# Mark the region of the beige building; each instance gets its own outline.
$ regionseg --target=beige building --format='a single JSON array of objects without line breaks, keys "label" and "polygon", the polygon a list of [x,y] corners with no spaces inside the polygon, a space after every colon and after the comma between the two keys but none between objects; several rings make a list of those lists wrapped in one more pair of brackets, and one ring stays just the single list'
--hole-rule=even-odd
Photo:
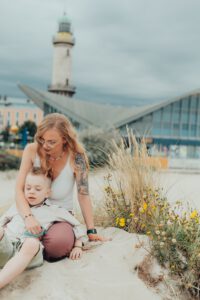
[{"label": "beige building", "polygon": [[0,130],[4,129],[7,126],[11,126],[11,127],[15,125],[19,126],[23,124],[25,121],[29,120],[34,121],[38,125],[41,121],[43,117],[43,111],[39,108],[30,100],[18,98],[13,98],[4,96],[0,98]]}]

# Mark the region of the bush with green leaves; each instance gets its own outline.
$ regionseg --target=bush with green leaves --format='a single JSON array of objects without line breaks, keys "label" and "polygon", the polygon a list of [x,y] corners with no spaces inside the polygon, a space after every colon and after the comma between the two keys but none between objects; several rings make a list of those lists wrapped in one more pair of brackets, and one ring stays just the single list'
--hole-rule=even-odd
[{"label": "bush with green leaves", "polygon": [[0,171],[4,171],[14,169],[19,169],[20,162],[20,158],[17,157],[9,154],[4,151],[0,151]]},{"label": "bush with green leaves", "polygon": [[123,144],[119,147],[116,146],[115,154],[110,156],[109,165],[107,169],[107,173],[104,177],[105,181],[105,224],[108,226],[115,226],[129,232],[133,232],[145,234],[149,237],[150,245],[149,251],[153,257],[156,257],[160,264],[167,269],[180,288],[184,290],[184,294],[187,294],[187,299],[200,299],[200,212],[197,210],[183,204],[179,200],[173,206],[163,194],[162,189],[158,188],[154,180],[154,168],[152,168],[152,158],[148,154],[145,143],[138,143],[131,132],[129,140],[130,149],[126,149]]},{"label": "bush with green leaves", "polygon": [[120,138],[119,134],[115,129],[107,131],[102,129],[91,128],[80,132],[79,137],[79,138],[81,142],[84,146],[86,150],[90,164],[91,167],[101,167],[107,164],[109,156],[114,150],[114,146],[113,141],[114,139],[117,144],[119,142]]}]

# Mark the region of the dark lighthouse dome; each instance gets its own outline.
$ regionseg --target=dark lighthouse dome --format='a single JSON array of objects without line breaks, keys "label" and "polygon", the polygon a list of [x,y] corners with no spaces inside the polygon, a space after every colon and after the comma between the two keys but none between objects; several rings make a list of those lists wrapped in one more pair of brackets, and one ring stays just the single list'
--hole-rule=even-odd
[{"label": "dark lighthouse dome", "polygon": [[57,32],[71,32],[71,23],[69,19],[65,13],[59,20],[59,31]]}]

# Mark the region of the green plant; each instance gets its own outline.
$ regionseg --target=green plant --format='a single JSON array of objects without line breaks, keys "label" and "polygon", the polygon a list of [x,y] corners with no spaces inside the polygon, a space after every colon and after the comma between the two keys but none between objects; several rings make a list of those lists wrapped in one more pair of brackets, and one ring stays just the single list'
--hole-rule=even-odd
[{"label": "green plant", "polygon": [[184,288],[189,297],[200,299],[200,214],[197,210],[193,210],[190,206],[186,207],[178,200],[174,206],[169,204],[167,198],[162,194],[162,190],[156,187],[153,174],[156,166],[148,155],[144,139],[139,144],[131,132],[128,132],[129,142],[129,148],[125,147],[124,142],[119,145],[115,145],[115,151],[109,157],[109,164],[105,178],[105,199],[106,221],[108,225],[115,226],[129,232],[144,233],[149,237],[151,254],[156,257],[160,264],[168,269],[173,278],[175,278],[180,288]]},{"label": "green plant", "polygon": [[107,164],[108,160],[109,154],[113,152],[114,150],[113,140],[115,140],[117,144],[120,138],[119,134],[114,130],[107,131],[105,130],[95,128],[91,128],[81,132],[79,136],[80,140],[84,146],[86,150],[91,167],[101,167]]},{"label": "green plant", "polygon": [[17,157],[9,154],[2,150],[1,152],[0,150],[0,171],[4,171],[12,169],[18,169],[20,164],[20,158]]}]

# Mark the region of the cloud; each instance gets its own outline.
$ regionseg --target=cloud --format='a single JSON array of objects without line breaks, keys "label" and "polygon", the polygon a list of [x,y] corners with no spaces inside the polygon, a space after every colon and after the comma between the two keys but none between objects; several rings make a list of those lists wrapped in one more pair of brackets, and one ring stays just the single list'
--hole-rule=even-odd
[{"label": "cloud", "polygon": [[199,87],[200,69],[199,11],[200,5],[199,0],[156,0],[152,1],[146,0],[126,0],[122,1],[112,0],[83,0],[58,0],[14,0],[1,0],[0,27],[1,42],[0,53],[0,89],[3,93],[20,95],[15,82],[19,81],[45,90],[47,85],[51,80],[53,52],[52,37],[57,31],[57,21],[65,9],[72,22],[72,26],[76,40],[76,44],[73,50],[73,82],[77,87],[77,97],[95,101],[107,101],[116,99],[117,104],[123,98],[123,103],[140,104],[169,98]]}]

